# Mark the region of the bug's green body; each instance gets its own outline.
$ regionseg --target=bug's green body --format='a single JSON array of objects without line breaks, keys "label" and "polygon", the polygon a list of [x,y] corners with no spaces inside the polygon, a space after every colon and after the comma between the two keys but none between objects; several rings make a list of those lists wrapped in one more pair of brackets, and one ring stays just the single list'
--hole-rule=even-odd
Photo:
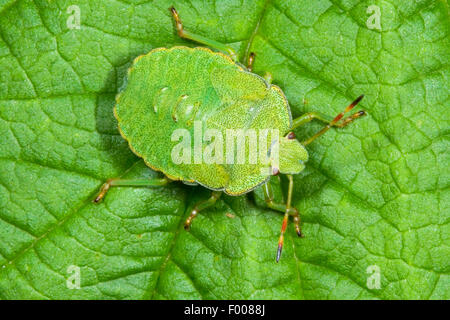
[{"label": "bug's green body", "polygon": [[[292,216],[297,236],[302,236],[299,211],[292,204],[294,182],[293,175],[302,171],[309,156],[305,147],[333,127],[345,127],[354,120],[366,114],[363,110],[344,118],[345,114],[360,102],[362,94],[334,118],[315,112],[307,113],[293,120],[287,100],[280,88],[270,83],[270,77],[263,78],[251,72],[255,55],[252,51],[249,55],[247,68],[240,64],[233,49],[219,42],[185,30],[176,9],[172,6],[170,10],[179,36],[228,53],[215,52],[203,47],[196,48],[180,47],[154,49],[147,54],[137,57],[129,70],[125,89],[117,95],[114,113],[118,121],[119,130],[134,152],[143,159],[148,166],[163,173],[166,177],[154,179],[109,179],[102,187],[94,202],[99,202],[112,186],[163,186],[173,180],[179,180],[191,184],[200,184],[212,190],[210,198],[195,204],[185,222],[184,229],[189,229],[193,220],[199,212],[214,205],[220,197],[223,191],[230,195],[244,194],[263,184],[265,204],[270,208],[284,213],[276,259],[277,263],[280,258],[289,216]],[[269,177],[279,173],[286,174],[289,184],[286,202],[275,202]],[[315,119],[326,122],[326,126],[314,135],[301,143],[295,139],[294,129]]]},{"label": "bug's green body", "polygon": [[[248,71],[225,55],[203,48],[174,47],[170,49],[161,48],[153,50],[149,54],[138,57],[129,71],[126,89],[118,95],[115,113],[121,133],[129,143],[132,150],[143,159],[151,168],[161,171],[171,179],[200,184],[214,190],[222,190],[231,195],[243,194],[250,191],[267,180],[269,176],[264,169],[265,164],[259,161],[251,164],[246,153],[245,163],[193,163],[174,163],[171,156],[172,151],[179,142],[171,140],[171,133],[178,129],[187,129],[191,137],[195,137],[199,126],[204,130],[209,129],[218,130],[226,138],[228,134],[227,129],[277,129],[279,133],[280,149],[279,170],[284,173],[297,173],[303,169],[308,156],[305,148],[296,140],[289,140],[285,138],[292,126],[292,117],[286,98],[279,87],[269,84],[261,77]],[[202,150],[192,150],[202,155],[207,145],[203,143]],[[267,147],[270,151],[272,141],[267,140]]]}]

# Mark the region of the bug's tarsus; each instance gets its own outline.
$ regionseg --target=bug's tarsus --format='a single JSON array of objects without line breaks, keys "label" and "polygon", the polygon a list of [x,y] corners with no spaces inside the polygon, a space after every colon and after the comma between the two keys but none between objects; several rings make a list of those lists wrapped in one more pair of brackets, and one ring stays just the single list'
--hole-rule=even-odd
[{"label": "bug's tarsus", "polygon": [[177,32],[179,36],[183,38],[184,36],[184,34],[183,25],[176,9],[173,6],[169,9],[175,21]]},{"label": "bug's tarsus", "polygon": [[185,230],[189,230],[193,220],[198,214],[201,211],[214,205],[221,196],[223,192],[217,191],[213,191],[209,199],[198,202],[191,211],[190,215],[189,216],[186,220],[184,224],[184,228]]},{"label": "bug's tarsus", "polygon": [[277,264],[278,263],[281,257],[282,250],[282,246],[284,245],[280,244],[279,243],[278,247],[276,259]]},{"label": "bug's tarsus", "polygon": [[363,110],[362,110],[358,112],[353,114],[350,116],[342,120],[341,123],[337,124],[338,127],[342,128],[346,126],[354,120],[360,117],[365,115],[367,113]]},{"label": "bug's tarsus", "polygon": [[[337,124],[339,120],[341,120],[345,113],[349,112],[350,111],[363,99],[364,95],[360,95],[357,99],[355,99],[352,103],[347,106],[345,110],[336,116],[329,125],[331,126]],[[348,118],[355,116],[353,115]],[[357,115],[358,113],[354,114]]]},{"label": "bug's tarsus", "polygon": [[191,212],[189,216],[186,220],[184,224],[184,228],[186,231],[190,230],[190,227],[192,223],[192,220],[197,216],[198,212],[199,211],[194,208]]},{"label": "bug's tarsus", "polygon": [[303,238],[304,236],[301,230],[300,223],[300,216],[298,210],[295,208],[291,208],[295,210],[294,215],[293,213],[293,218],[296,234],[297,232],[298,237],[299,237]]},{"label": "bug's tarsus", "polygon": [[346,107],[344,111],[340,113],[330,122],[327,125],[314,135],[302,143],[303,145],[307,145],[322,135],[326,132],[332,127],[334,126],[343,127],[347,125],[354,120],[366,114],[366,112],[362,110],[346,118],[340,123],[339,122],[347,112],[351,111],[359,102],[363,99],[364,95],[361,95]]},{"label": "bug's tarsus", "polygon": [[248,71],[252,72],[251,71],[253,70],[253,66],[256,55],[254,52],[250,52],[248,59],[247,66]]},{"label": "bug's tarsus", "polygon": [[92,201],[95,203],[99,203],[104,197],[110,188],[111,187],[111,183],[113,180],[114,179],[109,179],[103,184],[98,194],[94,200]]},{"label": "bug's tarsus", "polygon": [[352,108],[358,104],[364,97],[364,94],[360,95],[356,100],[355,98],[355,102],[354,100],[351,105],[352,107]]}]

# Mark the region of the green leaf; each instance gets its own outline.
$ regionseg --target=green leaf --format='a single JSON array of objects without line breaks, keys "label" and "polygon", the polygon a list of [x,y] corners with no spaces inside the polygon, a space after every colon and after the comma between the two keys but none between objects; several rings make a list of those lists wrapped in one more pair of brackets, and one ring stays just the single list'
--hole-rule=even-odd
[{"label": "green leaf", "polygon": [[[0,0],[0,299],[66,299],[77,298],[104,299],[334,299],[449,299],[450,246],[449,147],[449,11],[446,1],[269,0],[247,1],[94,1]],[[334,116],[362,92],[366,96],[361,105],[369,114],[343,130],[333,130],[307,147],[311,156],[305,171],[295,177],[294,204],[300,210],[305,238],[299,239],[290,223],[281,262],[274,263],[282,215],[264,207],[259,193],[245,197],[223,197],[214,208],[201,213],[195,220],[190,232],[183,231],[183,223],[194,202],[209,196],[206,189],[178,184],[162,188],[112,188],[101,205],[90,202],[106,178],[157,176],[132,153],[118,133],[112,110],[116,93],[133,58],[156,47],[195,44],[178,39],[168,9],[174,3],[187,29],[233,46],[243,60],[250,51],[256,52],[255,72],[262,75],[268,70],[288,97],[294,116],[314,110]],[[295,131],[299,139],[309,137],[323,126],[313,122]],[[367,9],[374,4],[380,9],[380,30],[366,21],[375,13]],[[67,27],[76,25],[74,5],[80,9],[80,29]],[[81,289],[72,289],[79,269]]]}]

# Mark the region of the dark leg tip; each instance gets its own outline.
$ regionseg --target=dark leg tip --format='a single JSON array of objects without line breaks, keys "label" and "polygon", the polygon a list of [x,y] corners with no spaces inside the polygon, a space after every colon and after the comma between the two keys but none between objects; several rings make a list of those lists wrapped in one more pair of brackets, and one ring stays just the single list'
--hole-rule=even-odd
[{"label": "dark leg tip", "polygon": [[364,97],[363,93],[362,95],[361,95],[351,104],[356,105],[364,98]]},{"label": "dark leg tip", "polygon": [[277,252],[276,261],[278,263],[280,259],[282,250],[282,246],[280,245],[279,244]]},{"label": "dark leg tip", "polygon": [[102,201],[100,200],[102,200],[104,196],[103,192],[99,192],[101,193],[97,195],[95,199],[92,200],[93,203],[98,203]]},{"label": "dark leg tip", "polygon": [[184,226],[184,230],[189,231],[190,229],[190,225],[189,224],[185,224]]}]

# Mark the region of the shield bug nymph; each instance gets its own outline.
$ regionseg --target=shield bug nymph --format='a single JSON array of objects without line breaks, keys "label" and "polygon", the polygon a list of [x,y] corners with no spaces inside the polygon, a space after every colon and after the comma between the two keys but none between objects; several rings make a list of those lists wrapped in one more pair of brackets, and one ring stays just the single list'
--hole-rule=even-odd
[{"label": "shield bug nymph", "polygon": [[[240,63],[234,50],[226,45],[186,31],[176,10],[172,6],[170,10],[179,36],[218,50],[216,52],[204,47],[191,48],[180,46],[169,48],[158,48],[136,58],[128,72],[127,86],[117,95],[114,112],[121,135],[127,140],[132,151],[144,160],[149,167],[163,173],[165,177],[158,179],[110,179],[103,186],[94,201],[99,203],[111,186],[163,186],[173,181],[181,181],[188,184],[199,184],[213,191],[210,198],[196,204],[184,224],[188,230],[194,218],[203,210],[214,205],[223,192],[235,196],[246,194],[258,187],[262,187],[268,208],[284,213],[276,258],[279,262],[289,216],[293,216],[296,233],[302,237],[299,212],[292,204],[293,176],[303,170],[308,159],[308,153],[305,147],[333,127],[343,127],[365,114],[363,110],[344,118],[344,114],[350,111],[364,96],[359,97],[334,118],[315,112],[307,113],[293,120],[289,105],[283,91],[271,82],[271,75],[263,77],[251,72],[255,54],[251,53],[246,67]],[[274,201],[270,175],[286,174],[289,182],[286,203],[278,203]],[[298,141],[293,130],[315,119],[325,122],[324,128],[303,142]],[[195,141],[192,148],[191,137],[198,137],[210,143],[199,143]],[[237,138],[242,143],[229,146],[230,136]]]}]

